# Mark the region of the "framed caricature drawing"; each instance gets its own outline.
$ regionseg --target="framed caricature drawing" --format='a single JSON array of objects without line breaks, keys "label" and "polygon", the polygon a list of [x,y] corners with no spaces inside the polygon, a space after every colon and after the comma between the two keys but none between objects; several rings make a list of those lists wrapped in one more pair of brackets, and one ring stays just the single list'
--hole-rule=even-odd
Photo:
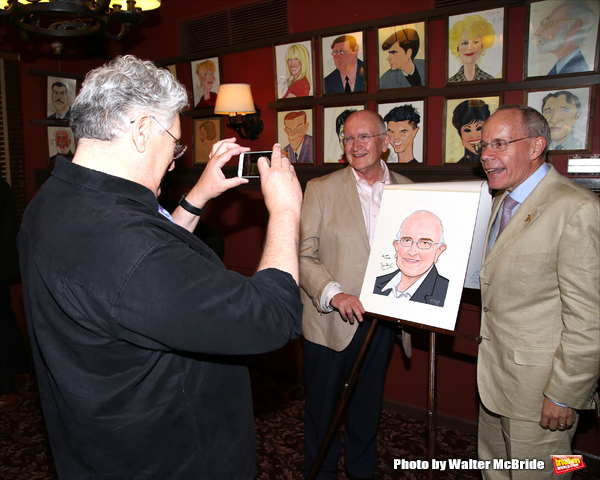
[{"label": "framed caricature drawing", "polygon": [[384,189],[377,226],[360,294],[360,299],[366,311],[390,317],[450,330],[454,329],[463,288],[479,288],[479,274],[487,225],[491,208],[491,196],[486,182],[480,181],[424,183],[410,185],[388,185]]},{"label": "framed caricature drawing", "polygon": [[360,92],[367,92],[363,36],[363,31],[321,38],[322,53],[323,93],[328,94]]},{"label": "framed caricature drawing", "polygon": [[71,108],[76,96],[76,80],[71,78],[62,78],[49,76],[47,79],[47,119],[70,119],[71,112]]},{"label": "framed caricature drawing", "polygon": [[593,119],[590,113],[590,109],[592,97],[592,87],[571,87],[563,89],[530,91],[526,92],[525,101],[527,105],[539,111],[547,120],[551,130],[551,141],[548,150],[559,153],[574,151],[590,151],[591,136]]},{"label": "framed caricature drawing", "polygon": [[401,88],[426,85],[426,77],[425,59],[426,45],[425,22],[407,24],[388,27],[378,29],[378,86],[380,90],[396,88]]},{"label": "framed caricature drawing", "polygon": [[424,155],[424,129],[422,128],[426,123],[425,116],[424,100],[416,100],[405,102],[378,104],[378,112],[385,121],[387,128],[387,132],[390,137],[390,143],[388,147],[386,163],[423,163]]},{"label": "framed caricature drawing", "polygon": [[530,3],[528,14],[528,31],[525,56],[526,60],[525,71],[527,77],[581,73],[591,71],[598,71],[598,47],[598,30],[600,10],[600,3],[596,0],[578,0],[567,2],[563,0],[547,0]]},{"label": "framed caricature drawing", "polygon": [[307,41],[275,46],[276,82],[277,98],[281,99],[299,97],[313,96],[314,80],[314,75],[312,49],[312,41]]},{"label": "framed caricature drawing", "polygon": [[213,117],[211,118],[204,118],[194,119],[193,123],[194,127],[193,135],[194,155],[193,164],[204,164],[208,162],[213,145],[222,138],[222,117]]},{"label": "framed caricature drawing", "polygon": [[199,60],[191,62],[191,69],[194,107],[198,108],[214,106],[216,101],[218,88],[220,84],[220,78],[219,57],[213,57],[207,59]]},{"label": "framed caricature drawing", "polygon": [[480,164],[480,155],[476,153],[473,144],[479,142],[481,138],[481,131],[484,123],[491,114],[495,112],[500,104],[500,96],[446,99],[445,108],[444,136],[446,145],[444,156],[444,163],[473,164]]},{"label": "framed caricature drawing", "polygon": [[69,158],[73,158],[75,151],[75,146],[74,137],[71,128],[67,127],[54,127],[48,126],[48,140],[49,164],[53,165],[57,156],[60,155]]},{"label": "framed caricature drawing", "polygon": [[323,148],[323,163],[346,163],[345,153],[341,141],[344,135],[343,125],[348,116],[355,111],[364,110],[365,105],[358,105],[334,107],[328,107],[324,108],[323,121],[323,137],[324,141]]},{"label": "framed caricature drawing", "polygon": [[278,141],[283,147],[281,152],[288,157],[292,163],[314,163],[315,155],[313,109],[299,109],[301,110],[283,111],[277,111],[277,134]]},{"label": "framed caricature drawing", "polygon": [[447,83],[494,80],[503,78],[504,26],[504,7],[448,17]]}]

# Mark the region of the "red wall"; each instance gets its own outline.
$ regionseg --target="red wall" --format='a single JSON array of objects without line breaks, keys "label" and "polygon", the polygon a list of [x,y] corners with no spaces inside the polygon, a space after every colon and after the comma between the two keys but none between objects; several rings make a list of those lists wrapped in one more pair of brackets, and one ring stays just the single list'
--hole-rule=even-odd
[{"label": "red wall", "polygon": [[[30,198],[35,194],[33,171],[47,167],[46,127],[30,121],[45,118],[46,77],[29,74],[29,69],[82,74],[102,63],[104,59],[65,55],[58,57],[49,54],[49,41],[43,39],[32,42],[20,41],[15,31],[0,24],[0,49],[20,51],[22,56],[23,126],[26,140],[25,153],[28,176],[28,194]],[[204,220],[226,241],[226,266],[249,275],[256,269],[263,243],[267,215],[259,191],[245,191],[228,192],[208,205]],[[159,60],[179,56],[178,22],[232,7],[253,3],[253,0],[230,0],[218,2],[199,2],[195,0],[168,0],[160,10],[148,13],[142,28],[132,31],[123,42],[109,44],[106,57],[129,53],[153,60]],[[382,26],[389,22],[386,17],[433,8],[433,0],[419,2],[372,0],[365,4],[364,0],[289,0],[288,28],[291,33],[310,31],[380,18]],[[477,420],[476,365],[476,343],[465,340],[456,340],[438,335],[438,413],[474,422]],[[268,47],[226,55],[221,57],[222,79],[226,83],[241,82],[251,84],[254,99],[261,109],[265,128],[258,140],[242,142],[255,150],[270,149],[276,137],[275,112],[268,109],[268,104],[275,101],[272,49]],[[428,335],[418,331],[413,337],[415,345],[412,359],[408,362],[397,348],[390,365],[385,393],[387,399],[422,409],[426,409]],[[523,50],[526,21],[526,6],[508,7],[508,51],[507,82],[522,81]],[[429,22],[428,56],[430,88],[443,88],[445,76],[445,20],[440,18]],[[440,166],[442,155],[442,134],[443,96],[428,98],[426,164]],[[288,372],[301,373],[301,343],[296,341],[280,351],[262,357],[261,361],[274,362]],[[600,426],[588,420],[576,440],[576,448],[600,455]],[[462,304],[456,330],[477,333],[479,326],[479,310],[472,305]],[[180,63],[178,70],[179,79],[191,90],[190,65]],[[192,119],[184,118],[182,123],[184,144],[192,145]],[[523,90],[505,92],[504,103],[523,103]],[[367,31],[368,57],[374,58],[377,46],[374,30]],[[596,118],[592,152],[600,153],[600,121]],[[566,173],[566,156],[556,156],[551,160],[561,173]],[[375,92],[376,68],[369,68],[369,92]],[[192,165],[190,148],[182,161],[184,165]],[[600,111],[600,94],[593,109],[596,114]],[[66,44],[67,53],[77,51],[77,47]],[[375,110],[375,102],[369,102],[368,107]],[[317,115],[317,133],[321,118]]]}]

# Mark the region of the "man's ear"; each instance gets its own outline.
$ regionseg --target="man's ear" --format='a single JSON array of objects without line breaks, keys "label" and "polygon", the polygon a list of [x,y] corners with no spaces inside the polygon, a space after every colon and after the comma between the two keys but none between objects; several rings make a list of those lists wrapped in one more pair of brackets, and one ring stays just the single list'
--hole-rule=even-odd
[{"label": "man's ear", "polygon": [[540,136],[535,138],[531,145],[531,159],[534,160],[540,157],[546,147],[546,140],[545,138]]},{"label": "man's ear", "polygon": [[150,136],[150,131],[152,127],[152,120],[150,116],[146,115],[139,115],[132,123],[131,128],[130,137],[136,149],[140,153],[145,153],[147,146]]},{"label": "man's ear", "polygon": [[447,249],[447,245],[445,244],[443,244],[438,247],[438,251],[436,253],[434,257],[434,263],[437,263],[438,260],[440,255]]}]

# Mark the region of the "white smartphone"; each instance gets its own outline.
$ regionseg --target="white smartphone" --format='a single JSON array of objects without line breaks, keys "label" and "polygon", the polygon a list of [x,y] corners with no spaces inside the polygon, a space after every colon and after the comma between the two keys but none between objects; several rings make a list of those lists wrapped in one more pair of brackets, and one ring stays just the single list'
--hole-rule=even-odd
[{"label": "white smartphone", "polygon": [[239,155],[238,176],[245,178],[259,178],[259,172],[257,162],[260,157],[267,157],[270,163],[272,151],[256,151],[254,152],[244,152]]}]

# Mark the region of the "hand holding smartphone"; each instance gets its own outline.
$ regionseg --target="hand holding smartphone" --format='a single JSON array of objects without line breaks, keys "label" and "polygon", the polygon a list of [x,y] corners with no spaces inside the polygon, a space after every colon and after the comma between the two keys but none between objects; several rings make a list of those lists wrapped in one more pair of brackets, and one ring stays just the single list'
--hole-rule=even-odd
[{"label": "hand holding smartphone", "polygon": [[259,157],[266,157],[270,163],[272,151],[257,151],[253,152],[244,152],[239,155],[238,176],[244,178],[260,178],[259,170],[257,164]]}]

